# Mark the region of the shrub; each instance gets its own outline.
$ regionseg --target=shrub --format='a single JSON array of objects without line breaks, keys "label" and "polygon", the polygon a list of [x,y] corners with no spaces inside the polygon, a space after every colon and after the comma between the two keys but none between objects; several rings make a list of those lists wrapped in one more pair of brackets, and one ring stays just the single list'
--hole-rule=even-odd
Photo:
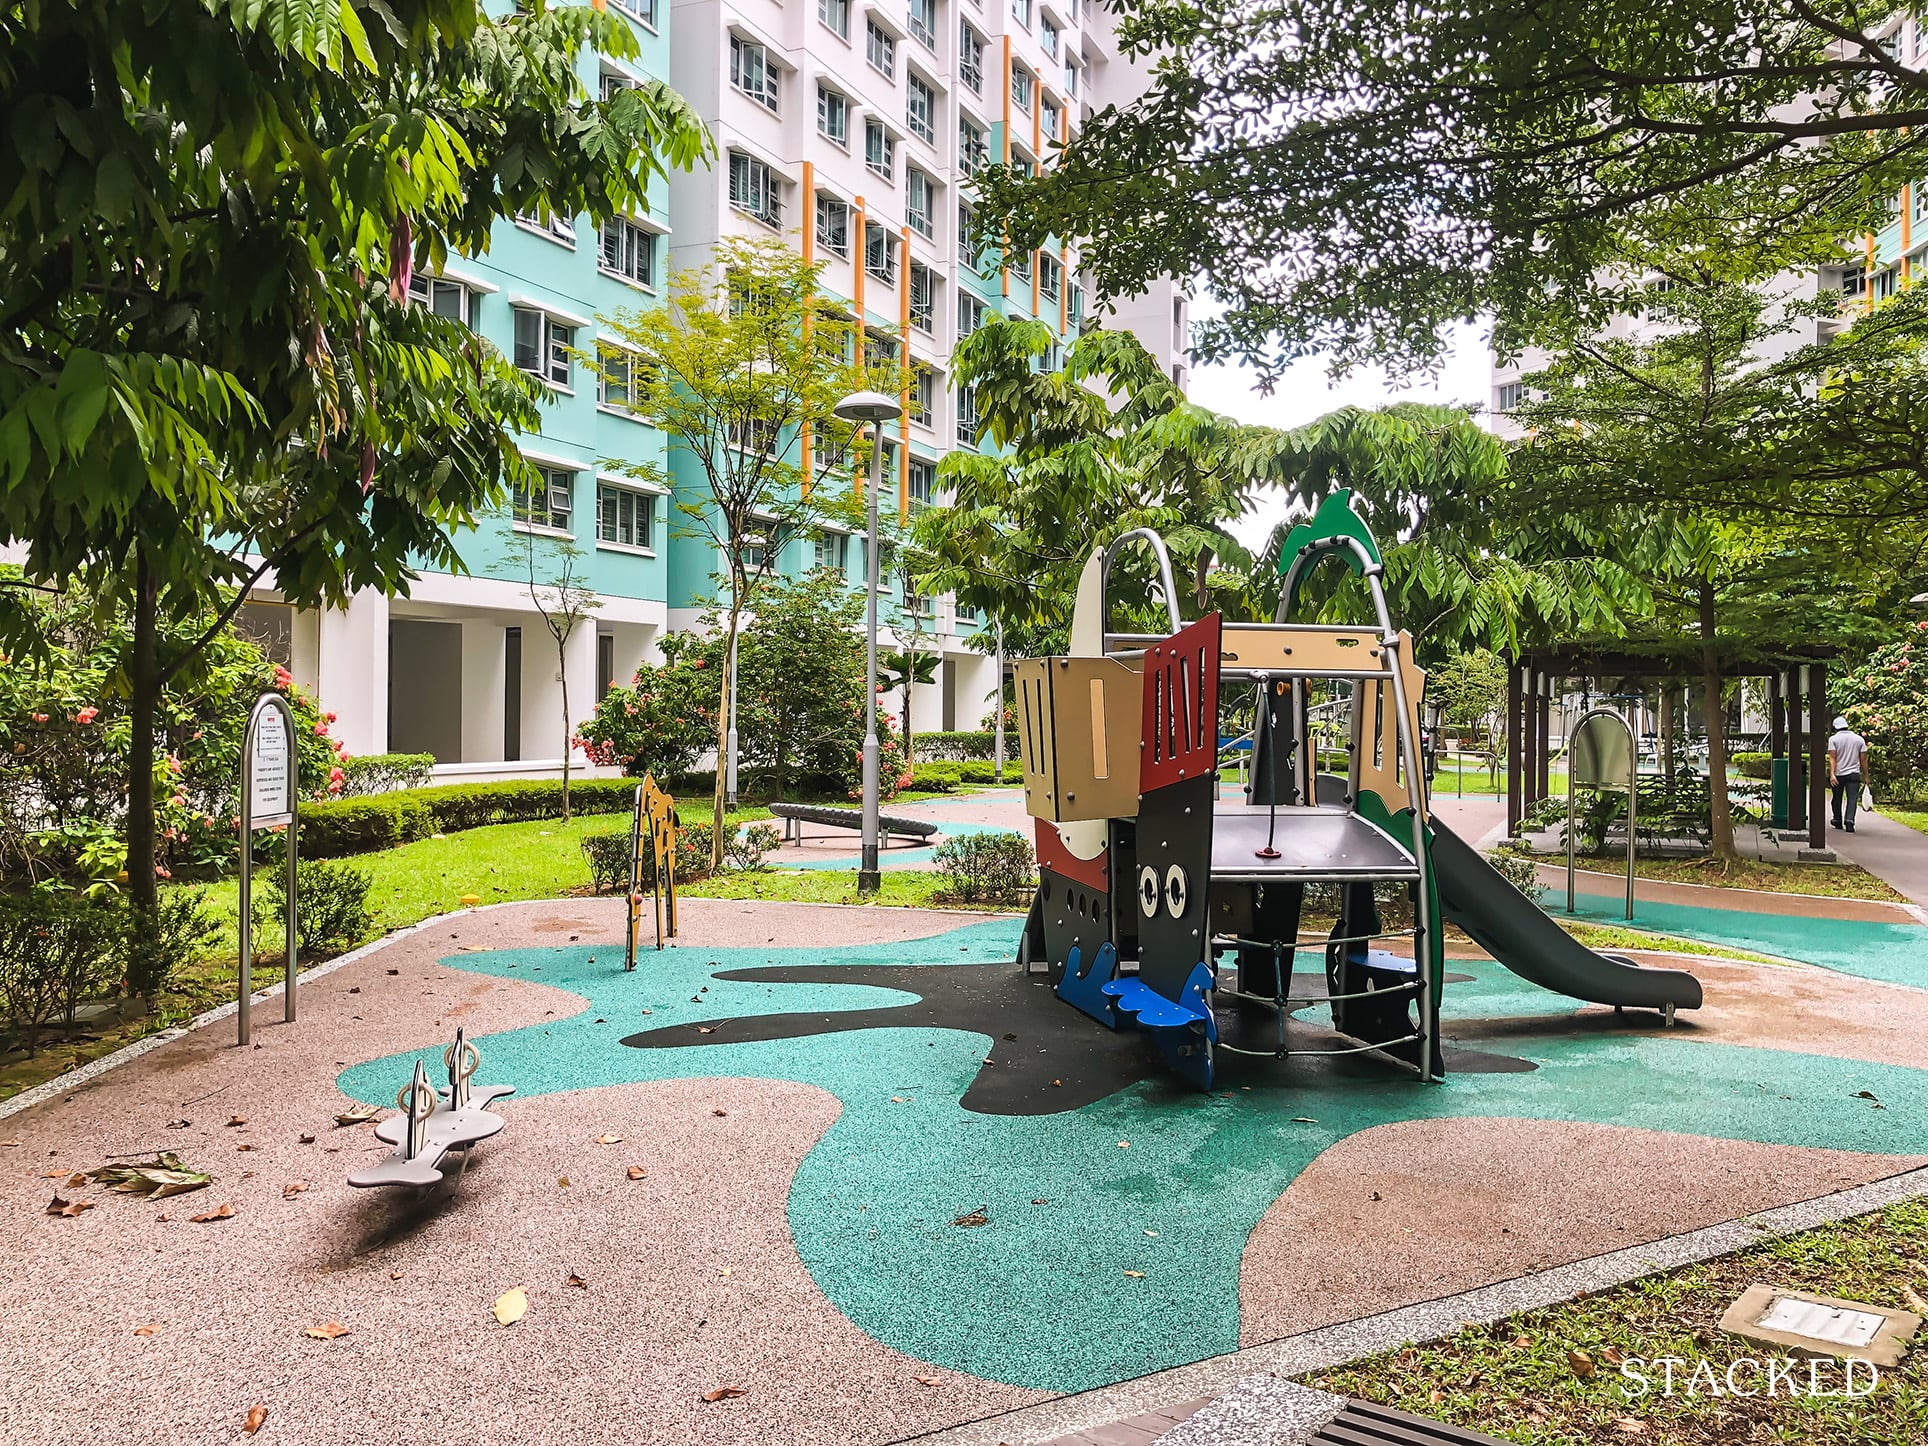
[{"label": "shrub", "polygon": [[1879,799],[1901,802],[1928,800],[1928,635],[1928,622],[1917,622],[1902,641],[1874,652],[1863,665],[1847,674],[1833,690],[1837,708],[1868,743],[1865,780]]},{"label": "shrub", "polygon": [[163,891],[152,914],[133,914],[127,933],[126,981],[129,990],[152,1002],[184,966],[192,963],[210,947],[220,928],[207,905],[205,890],[178,888]]},{"label": "shrub", "polygon": [[1736,771],[1746,778],[1765,780],[1771,778],[1772,754],[1764,752],[1737,752],[1731,756],[1730,762]]},{"label": "shrub", "polygon": [[944,882],[937,896],[943,901],[961,904],[1019,907],[1028,901],[1038,882],[1032,845],[1018,833],[992,832],[948,838],[935,849],[935,862]]},{"label": "shrub", "polygon": [[342,796],[359,796],[428,786],[436,760],[432,753],[387,753],[360,756],[345,760],[342,766],[345,774]]},{"label": "shrub", "polygon": [[[296,933],[298,946],[304,953],[354,947],[369,933],[374,918],[366,900],[373,881],[372,875],[347,865],[305,857],[296,863]],[[264,877],[261,894],[269,907],[271,919],[278,921],[285,917],[285,869]],[[264,935],[257,924],[257,939],[282,938],[282,928],[272,928]]]},{"label": "shrub", "polygon": [[[488,783],[446,785],[328,801],[301,808],[301,854],[315,858],[336,857],[388,847],[434,835],[496,824],[560,817],[562,793],[561,780],[513,780]],[[571,782],[571,811],[583,814],[627,813],[633,806],[635,782],[627,779],[590,779]]]},{"label": "shrub", "polygon": [[[960,762],[972,760],[989,760],[993,757],[995,734],[987,729],[971,731],[943,731],[917,734],[916,747],[921,757],[932,762]],[[1007,734],[1007,751],[1014,745],[1016,734]]]},{"label": "shrub", "polygon": [[1537,867],[1530,855],[1508,849],[1500,849],[1487,855],[1488,860],[1499,874],[1511,885],[1529,898],[1538,898]]},{"label": "shrub", "polygon": [[[913,770],[908,787],[915,791],[952,792],[963,786],[988,786],[996,781],[994,764],[988,761],[970,760],[957,762],[918,763]],[[1017,763],[1012,760],[1007,763],[1006,776],[1010,781],[1017,777]]]},{"label": "shrub", "polygon": [[123,975],[127,912],[120,897],[110,892],[97,895],[56,887],[44,887],[0,901],[0,1005],[4,1005],[7,1021],[31,1055],[36,1054],[42,1029],[57,1018],[72,1026],[79,1004],[117,991]]},{"label": "shrub", "polygon": [[620,894],[625,888],[629,868],[631,836],[626,828],[623,832],[585,835],[579,842],[590,873],[592,890],[595,894],[612,893]]},{"label": "shrub", "polygon": [[774,825],[759,822],[750,824],[740,830],[725,844],[725,862],[728,869],[735,871],[753,871],[767,868],[766,857],[781,847],[781,834]]}]

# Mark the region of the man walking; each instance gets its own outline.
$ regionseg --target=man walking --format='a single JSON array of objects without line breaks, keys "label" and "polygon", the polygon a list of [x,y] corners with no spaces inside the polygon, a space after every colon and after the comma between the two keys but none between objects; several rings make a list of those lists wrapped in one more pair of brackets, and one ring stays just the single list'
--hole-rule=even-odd
[{"label": "man walking", "polygon": [[1865,740],[1850,727],[1846,718],[1838,716],[1834,720],[1835,731],[1829,740],[1828,751],[1833,826],[1850,834],[1855,831],[1855,821],[1862,785],[1862,776],[1866,747]]}]

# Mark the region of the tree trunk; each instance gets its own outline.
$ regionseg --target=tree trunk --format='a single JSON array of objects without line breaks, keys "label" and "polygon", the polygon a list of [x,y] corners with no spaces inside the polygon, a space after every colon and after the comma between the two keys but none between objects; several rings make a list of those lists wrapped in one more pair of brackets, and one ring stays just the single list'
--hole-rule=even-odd
[{"label": "tree trunk", "polygon": [[1701,641],[1701,677],[1705,699],[1704,709],[1707,732],[1710,800],[1710,843],[1714,856],[1725,861],[1737,858],[1726,774],[1727,762],[1721,673],[1718,660],[1715,591],[1711,582],[1699,586],[1698,606]]},{"label": "tree trunk", "polygon": [[562,797],[561,820],[566,826],[570,820],[570,791],[573,742],[570,724],[569,691],[567,679],[567,638],[572,629],[567,632],[552,630],[558,644],[558,680],[560,685],[563,751],[562,768]]},{"label": "tree trunk", "polygon": [[916,658],[914,654],[906,654],[906,668],[903,692],[903,710],[902,725],[905,768],[914,768],[914,755],[912,721],[912,695],[915,684]]},{"label": "tree trunk", "polygon": [[727,747],[731,696],[731,678],[727,660],[735,650],[740,623],[740,607],[735,601],[737,590],[733,589],[733,602],[729,613],[719,688],[719,705],[716,723],[716,763],[712,821],[713,829],[710,863],[711,873],[720,872],[723,863],[726,820]]},{"label": "tree trunk", "polygon": [[157,633],[158,587],[143,550],[136,548],[136,578],[133,605],[133,640],[129,671],[130,740],[128,758],[128,803],[126,819],[126,865],[130,903],[137,914],[153,915],[158,902],[155,850],[154,734],[158,692]]}]

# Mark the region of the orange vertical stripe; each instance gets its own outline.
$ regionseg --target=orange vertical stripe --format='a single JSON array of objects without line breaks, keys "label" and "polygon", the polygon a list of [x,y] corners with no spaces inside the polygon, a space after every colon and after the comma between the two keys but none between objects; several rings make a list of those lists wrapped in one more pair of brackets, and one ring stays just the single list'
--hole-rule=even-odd
[{"label": "orange vertical stripe", "polygon": [[[804,209],[802,231],[802,258],[807,266],[814,264],[814,164],[805,160],[802,169],[803,179]],[[806,417],[800,427],[801,496],[808,497],[812,481],[813,437],[811,421]],[[812,332],[813,313],[806,308],[802,321],[803,336],[807,350]]]}]

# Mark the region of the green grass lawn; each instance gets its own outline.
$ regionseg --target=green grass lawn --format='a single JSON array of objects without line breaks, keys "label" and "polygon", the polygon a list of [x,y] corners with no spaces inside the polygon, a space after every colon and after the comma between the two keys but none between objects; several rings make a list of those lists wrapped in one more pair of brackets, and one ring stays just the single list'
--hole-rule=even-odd
[{"label": "green grass lawn", "polygon": [[[1884,1370],[1878,1390],[1860,1399],[1776,1396],[1688,1395],[1679,1388],[1703,1358],[1723,1382],[1730,1362],[1777,1357],[1780,1350],[1719,1331],[1720,1315],[1754,1282],[1921,1312],[1919,1293],[1928,1290],[1928,1201],[1911,1201],[1878,1213],[1762,1244],[1749,1250],[1487,1325],[1469,1327],[1442,1341],[1388,1353],[1307,1378],[1306,1385],[1401,1408],[1532,1446],[1579,1446],[1583,1443],[1638,1442],[1661,1446],[1730,1446],[1730,1442],[1802,1446],[1917,1446],[1928,1438],[1928,1353],[1918,1350],[1898,1367]],[[1660,1395],[1661,1367],[1644,1364],[1677,1357],[1674,1395]],[[1654,1386],[1641,1394],[1623,1366],[1646,1374]],[[1745,1389],[1761,1380],[1744,1367],[1736,1380]],[[1838,1389],[1842,1377],[1837,1364],[1823,1380]],[[1809,1370],[1801,1364],[1794,1377],[1805,1384]]]},{"label": "green grass lawn", "polygon": [[1903,808],[1883,805],[1878,811],[1885,817],[1920,832],[1928,833],[1928,809]]}]

